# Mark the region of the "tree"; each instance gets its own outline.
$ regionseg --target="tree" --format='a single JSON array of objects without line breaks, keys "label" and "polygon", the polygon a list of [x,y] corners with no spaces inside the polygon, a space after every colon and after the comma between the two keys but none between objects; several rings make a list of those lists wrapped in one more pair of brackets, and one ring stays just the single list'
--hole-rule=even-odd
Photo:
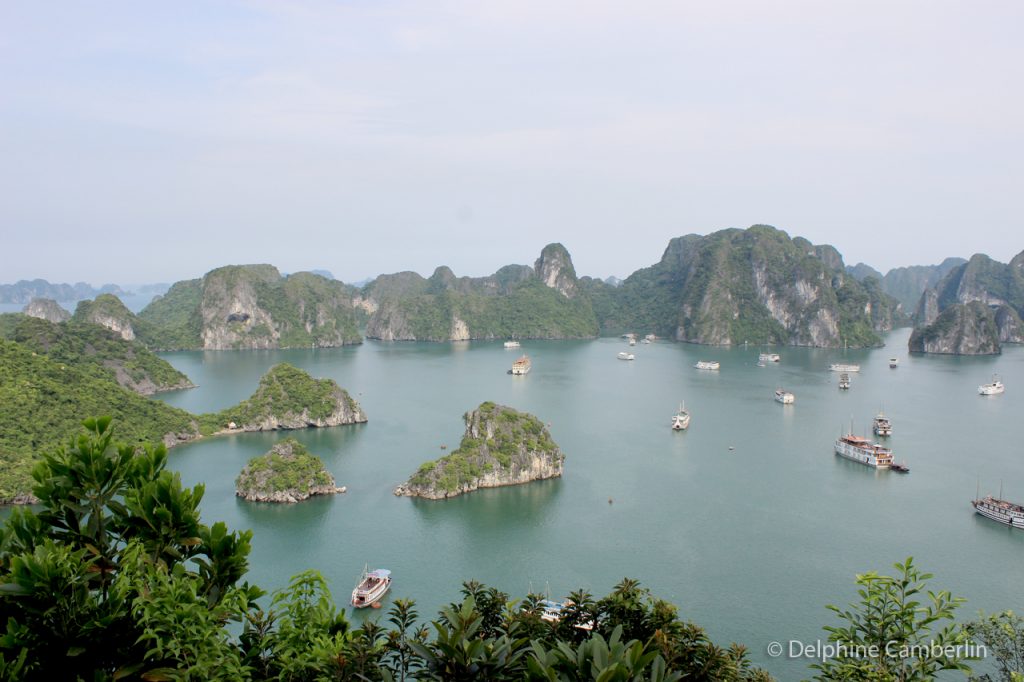
[{"label": "tree", "polygon": [[847,679],[879,681],[931,681],[937,672],[944,670],[971,671],[968,664],[970,636],[952,623],[955,610],[965,599],[952,596],[948,591],[926,591],[924,584],[934,576],[919,571],[910,556],[905,562],[893,564],[898,574],[893,577],[880,575],[873,571],[856,577],[860,600],[844,610],[832,605],[828,606],[846,625],[826,626],[829,642],[835,645],[836,657],[811,667],[820,670],[817,680]]},{"label": "tree", "polygon": [[1010,611],[1005,611],[997,614],[982,615],[978,620],[968,623],[965,627],[966,632],[985,646],[995,663],[997,671],[997,677],[986,674],[970,678],[979,682],[992,682],[996,680],[1003,682],[1024,682],[1024,619]]}]

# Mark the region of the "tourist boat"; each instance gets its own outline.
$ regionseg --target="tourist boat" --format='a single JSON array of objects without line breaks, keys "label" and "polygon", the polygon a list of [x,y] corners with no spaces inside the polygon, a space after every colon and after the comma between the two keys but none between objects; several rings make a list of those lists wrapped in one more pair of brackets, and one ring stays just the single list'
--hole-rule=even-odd
[{"label": "tourist boat", "polygon": [[889,367],[892,369],[896,369],[898,366],[898,358],[893,357],[889,359]]},{"label": "tourist boat", "polygon": [[829,366],[829,371],[850,373],[860,371],[860,367],[858,364],[838,363],[834,363]]},{"label": "tourist boat", "polygon": [[504,349],[516,349],[521,347],[521,342],[514,340],[509,340],[504,342]]},{"label": "tourist boat", "polygon": [[635,360],[635,356],[633,353],[623,352],[619,352],[616,357],[621,360]]},{"label": "tourist boat", "polygon": [[848,373],[841,373],[838,384],[839,388],[845,390],[850,388],[851,382],[850,377]]},{"label": "tourist boat", "polygon": [[389,590],[392,581],[390,569],[377,569],[369,572],[365,566],[362,574],[351,596],[351,605],[355,608],[361,608],[374,605]]},{"label": "tourist boat", "polygon": [[776,363],[780,362],[781,358],[779,354],[775,353],[760,353],[759,356],[759,363],[775,362]]},{"label": "tourist boat", "polygon": [[638,343],[635,337],[630,337],[627,345],[634,346]]},{"label": "tourist boat", "polygon": [[720,363],[717,361],[698,361],[694,366],[695,368],[703,370],[720,370]]},{"label": "tourist boat", "polygon": [[1004,393],[1005,388],[998,376],[993,376],[993,381],[990,383],[981,385],[977,388],[980,395],[995,395]]},{"label": "tourist boat", "polygon": [[874,468],[885,469],[891,467],[893,460],[892,450],[871,442],[869,439],[850,433],[839,438],[835,443],[835,453],[841,456]]},{"label": "tourist boat", "polygon": [[[564,602],[560,602],[549,599],[542,599],[537,603],[541,610],[540,616],[543,621],[550,623],[557,623],[561,621],[566,608],[574,603],[568,599]],[[594,624],[592,620],[573,626],[577,629],[588,631],[593,630]]]},{"label": "tourist boat", "polygon": [[683,403],[680,403],[679,409],[676,415],[672,416],[671,429],[679,431],[687,429],[690,422],[690,414],[685,409]]},{"label": "tourist boat", "polygon": [[873,430],[875,434],[881,437],[886,437],[891,436],[892,428],[890,419],[880,412],[879,414],[874,417],[873,424]]},{"label": "tourist boat", "polygon": [[906,464],[900,463],[892,463],[890,466],[890,471],[905,474],[910,472],[909,468]]},{"label": "tourist boat", "polygon": [[511,374],[520,376],[525,375],[531,370],[532,365],[530,360],[527,355],[523,355],[514,362],[510,371]]},{"label": "tourist boat", "polygon": [[648,334],[644,336],[644,341],[648,342],[652,342],[656,340],[657,340],[657,336],[654,334]]},{"label": "tourist boat", "polygon": [[777,389],[775,392],[775,400],[780,403],[785,404],[793,404],[795,400],[795,395],[782,389]]},{"label": "tourist boat", "polygon": [[1024,506],[1017,504],[988,495],[984,498],[973,500],[972,505],[977,513],[995,521],[1017,528],[1024,528]]},{"label": "tourist boat", "polygon": [[649,339],[645,337],[645,338],[642,339],[640,343],[643,344],[649,344],[653,342]]}]

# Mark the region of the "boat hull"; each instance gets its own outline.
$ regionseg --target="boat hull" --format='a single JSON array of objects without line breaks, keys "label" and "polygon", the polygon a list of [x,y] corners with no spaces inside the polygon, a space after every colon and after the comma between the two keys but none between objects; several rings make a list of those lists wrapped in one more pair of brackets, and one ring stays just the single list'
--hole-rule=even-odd
[{"label": "boat hull", "polygon": [[1014,508],[1016,505],[1002,505],[985,500],[973,500],[972,505],[977,513],[987,518],[1002,524],[1020,529],[1024,529],[1024,511]]}]

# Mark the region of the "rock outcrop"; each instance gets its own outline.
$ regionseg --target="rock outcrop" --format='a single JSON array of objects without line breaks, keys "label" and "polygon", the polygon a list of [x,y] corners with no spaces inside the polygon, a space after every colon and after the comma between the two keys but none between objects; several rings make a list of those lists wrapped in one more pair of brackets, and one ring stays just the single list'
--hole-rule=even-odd
[{"label": "rock outcrop", "polygon": [[140,313],[139,318],[148,325],[144,339],[150,347],[162,349],[203,349],[207,350],[288,348],[293,347],[331,347],[362,342],[356,323],[353,301],[358,291],[342,283],[311,273],[300,272],[284,277],[271,265],[224,266],[208,273],[201,279],[176,283],[165,295],[155,300]]},{"label": "rock outcrop", "polygon": [[330,379],[315,379],[305,372],[286,363],[272,367],[261,379],[255,392],[249,399],[214,416],[221,432],[272,431],[315,427],[319,428],[366,422],[367,418],[361,407],[347,392]]},{"label": "rock outcrop", "polygon": [[733,229],[719,231],[706,236],[689,235],[671,240],[658,264],[635,272],[617,288],[584,277],[584,287],[607,334],[628,331],[648,332],[682,341],[714,345],[733,345],[746,343],[828,347],[860,347],[881,345],[878,332],[891,329],[898,315],[897,303],[876,287],[866,286],[846,273],[839,252],[829,245],[816,246],[802,238],[791,238],[784,232],[763,224],[745,230]]},{"label": "rock outcrop", "polygon": [[915,315],[915,329],[909,341],[910,350],[916,352],[975,355],[1000,353],[1002,343],[1024,343],[1021,318],[1024,313],[1024,253],[1017,255],[1009,264],[1002,264],[982,254],[977,254],[968,261],[950,270],[935,287],[927,290],[921,295]]},{"label": "rock outcrop", "polygon": [[597,321],[588,298],[579,296],[579,286],[569,254],[561,244],[552,244],[545,247],[533,268],[523,265],[507,265],[488,277],[458,277],[446,266],[437,267],[429,279],[412,272],[382,275],[366,286],[361,295],[360,304],[371,313],[366,328],[366,337],[389,341],[447,341],[512,338],[534,338],[557,339],[595,337],[598,332]]},{"label": "rock outcrop", "polygon": [[441,459],[425,463],[408,481],[395,489],[394,494],[434,499],[444,499],[479,489],[521,484],[536,480],[562,476],[564,455],[552,439],[545,425],[535,416],[490,402],[486,402],[464,416],[466,430],[458,449]]},{"label": "rock outcrop", "polygon": [[973,301],[966,304],[953,304],[942,311],[930,326],[915,328],[909,340],[909,350],[913,352],[944,354],[973,355],[1000,354],[999,334],[994,313],[991,308],[979,301]]},{"label": "rock outcrop", "polygon": [[287,439],[276,445],[265,455],[251,459],[236,480],[236,495],[249,501],[283,503],[295,503],[316,495],[327,495],[345,492],[345,488],[336,486],[335,480],[319,458],[309,453],[304,446],[293,439]]},{"label": "rock outcrop", "polygon": [[131,341],[136,338],[136,317],[114,294],[103,294],[90,301],[81,301],[77,306],[73,318],[76,322],[82,322],[94,324],[110,329],[120,335],[124,340]]},{"label": "rock outcrop", "polygon": [[27,316],[45,320],[52,323],[58,323],[65,322],[71,318],[71,314],[54,300],[46,298],[34,298],[23,308],[23,313]]}]

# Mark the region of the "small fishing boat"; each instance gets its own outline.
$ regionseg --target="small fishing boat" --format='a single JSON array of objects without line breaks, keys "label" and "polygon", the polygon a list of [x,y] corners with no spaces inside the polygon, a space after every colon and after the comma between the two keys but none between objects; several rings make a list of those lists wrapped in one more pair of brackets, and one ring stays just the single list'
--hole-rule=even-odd
[{"label": "small fishing boat", "polygon": [[703,370],[720,370],[720,363],[717,361],[698,361],[694,366],[695,368]]},{"label": "small fishing boat", "polygon": [[623,352],[619,352],[616,357],[620,360],[635,360],[635,356],[633,353]]},{"label": "small fishing boat", "polygon": [[841,373],[838,383],[838,387],[841,389],[846,390],[850,388],[851,382],[850,377],[848,373]]},{"label": "small fishing boat", "polygon": [[909,473],[909,468],[906,464],[900,463],[894,463],[890,465],[890,470],[894,472],[904,474]]},{"label": "small fishing boat", "polygon": [[389,590],[392,581],[390,569],[377,569],[370,571],[365,567],[351,595],[351,605],[355,608],[362,608],[373,605]]},{"label": "small fishing boat", "polygon": [[785,404],[793,404],[795,401],[795,396],[793,393],[786,391],[782,389],[777,389],[775,392],[775,400],[780,403]]},{"label": "small fishing boat", "polygon": [[889,359],[889,367],[892,369],[896,369],[898,366],[898,358],[893,357]]}]

